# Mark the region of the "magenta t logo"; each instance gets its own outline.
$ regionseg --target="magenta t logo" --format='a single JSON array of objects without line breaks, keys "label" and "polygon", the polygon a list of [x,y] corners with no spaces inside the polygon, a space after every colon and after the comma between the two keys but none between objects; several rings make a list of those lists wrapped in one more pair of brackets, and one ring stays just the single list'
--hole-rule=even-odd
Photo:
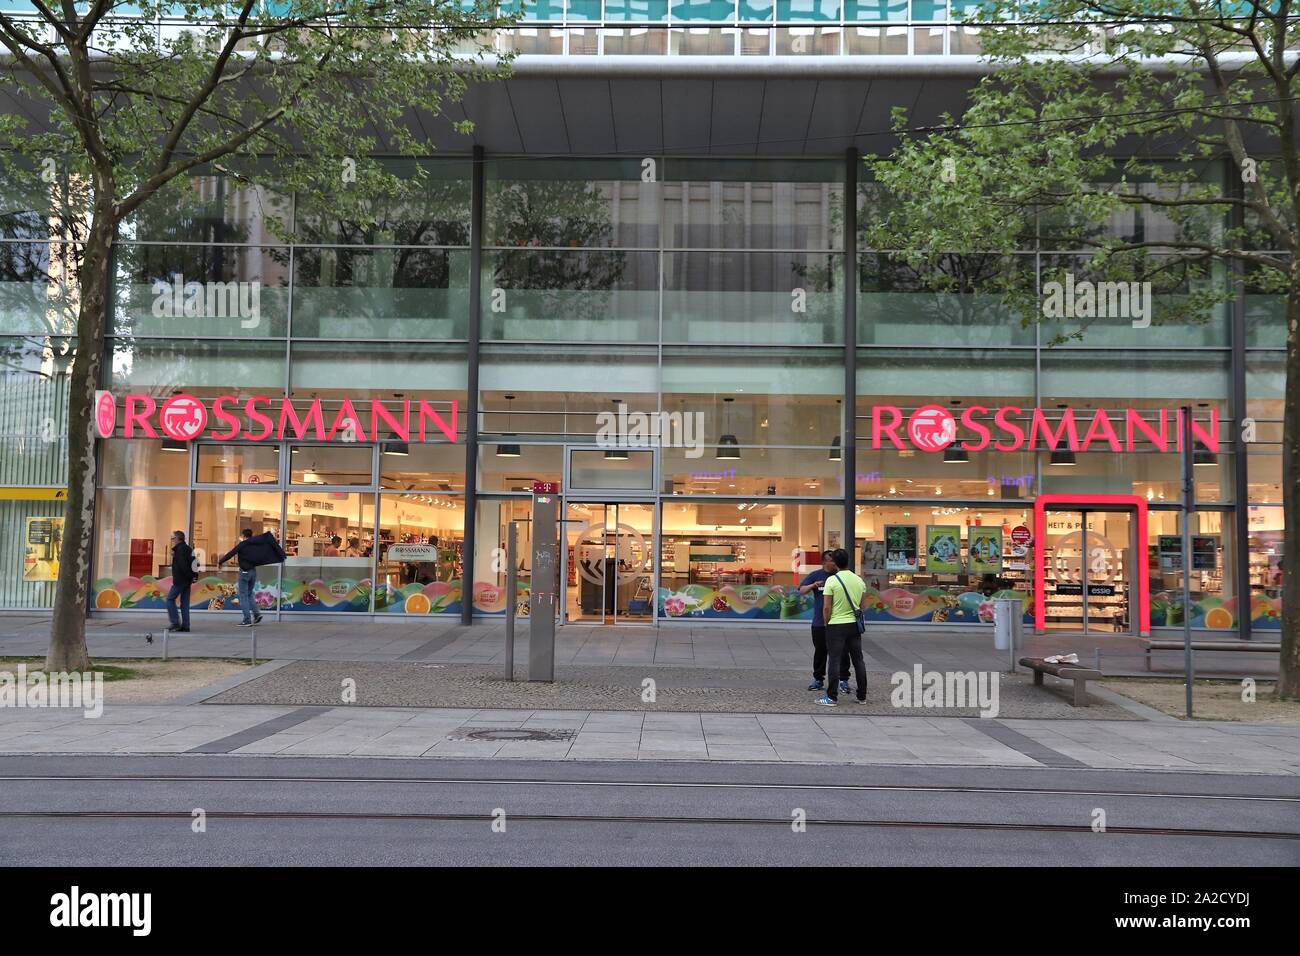
[{"label": "magenta t logo", "polygon": [[113,437],[116,421],[116,403],[114,397],[110,392],[103,390],[96,391],[94,406],[94,418],[97,436],[102,439],[107,439]]},{"label": "magenta t logo", "polygon": [[956,422],[949,410],[937,405],[925,405],[917,409],[909,418],[907,427],[909,439],[914,446],[923,451],[933,452],[942,450],[954,441],[956,436]]},{"label": "magenta t logo", "polygon": [[160,426],[165,435],[173,439],[187,442],[202,433],[207,423],[207,411],[203,403],[193,396],[182,394],[173,397],[163,404],[160,415]]}]

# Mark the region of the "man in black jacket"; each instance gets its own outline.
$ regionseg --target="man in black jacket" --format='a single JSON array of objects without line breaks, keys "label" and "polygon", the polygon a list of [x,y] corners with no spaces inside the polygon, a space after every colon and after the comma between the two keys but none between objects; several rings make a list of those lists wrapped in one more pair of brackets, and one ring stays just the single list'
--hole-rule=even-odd
[{"label": "man in black jacket", "polygon": [[[193,550],[186,542],[184,532],[174,531],[170,541],[172,549],[171,584],[166,600],[170,629],[177,632],[190,632],[190,605],[191,587],[197,576],[193,566]],[[179,614],[176,606],[179,597]]]},{"label": "man in black jacket", "polygon": [[248,627],[260,623],[263,617],[256,607],[254,593],[257,581],[257,564],[251,559],[258,546],[254,541],[251,529],[245,528],[241,533],[242,540],[218,560],[218,567],[233,557],[238,557],[239,571],[237,589],[239,604],[243,616],[239,626]]}]

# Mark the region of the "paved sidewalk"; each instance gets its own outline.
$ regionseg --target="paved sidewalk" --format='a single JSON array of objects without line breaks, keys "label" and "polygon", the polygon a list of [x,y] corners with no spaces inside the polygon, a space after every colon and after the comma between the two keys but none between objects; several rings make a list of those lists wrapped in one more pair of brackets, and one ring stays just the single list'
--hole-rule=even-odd
[{"label": "paved sidewalk", "polygon": [[[355,621],[331,617],[269,621],[256,629],[236,628],[237,614],[197,614],[190,634],[173,636],[167,644],[170,657],[250,657],[254,629],[258,659],[341,661],[406,661],[492,665],[504,661],[504,621],[463,626],[456,620],[399,618],[393,621]],[[556,629],[556,663],[560,665],[621,665],[804,670],[810,668],[811,642],[807,625],[699,626],[666,624],[659,627],[568,625]],[[935,670],[1006,670],[1008,654],[994,650],[991,629],[982,627],[874,627],[869,629],[863,644],[869,669],[908,670],[916,663]],[[88,624],[87,640],[92,658],[161,656],[164,615],[118,615],[114,617],[95,616]],[[1102,668],[1111,677],[1144,673],[1144,660],[1137,641],[1132,637],[1030,635],[1021,656],[1076,652],[1088,664],[1100,648]],[[44,656],[48,643],[49,615],[4,614],[0,616],[0,656]],[[1198,653],[1197,675],[1276,679],[1278,658],[1272,654]],[[1158,652],[1153,672],[1168,675],[1181,673],[1182,653]],[[517,626],[516,662],[528,661],[527,619]]]},{"label": "paved sidewalk", "polygon": [[119,705],[106,707],[100,719],[88,719],[72,709],[0,709],[0,754],[232,754],[559,759],[768,761],[796,763],[1098,768],[1295,775],[1300,772],[1300,737],[1285,725],[1162,721],[1030,720],[899,716],[710,714],[612,712],[573,710],[503,710],[334,707]]}]

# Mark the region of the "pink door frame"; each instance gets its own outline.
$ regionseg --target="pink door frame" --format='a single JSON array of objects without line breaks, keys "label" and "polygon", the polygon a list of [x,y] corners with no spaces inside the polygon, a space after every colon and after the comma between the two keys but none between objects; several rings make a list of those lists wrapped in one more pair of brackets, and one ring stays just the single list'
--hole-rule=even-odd
[{"label": "pink door frame", "polygon": [[1137,495],[1092,495],[1048,494],[1039,496],[1034,503],[1034,625],[1036,634],[1045,631],[1045,551],[1042,545],[1046,536],[1046,511],[1051,510],[1085,510],[1106,511],[1132,510],[1136,518],[1134,558],[1137,570],[1136,581],[1139,636],[1146,637],[1150,635],[1149,565],[1145,549],[1147,538],[1148,512],[1146,499]]}]

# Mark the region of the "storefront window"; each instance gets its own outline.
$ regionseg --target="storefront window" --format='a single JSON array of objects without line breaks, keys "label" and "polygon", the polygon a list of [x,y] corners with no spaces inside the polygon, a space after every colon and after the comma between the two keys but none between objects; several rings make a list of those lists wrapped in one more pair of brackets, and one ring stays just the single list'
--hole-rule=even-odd
[{"label": "storefront window", "polygon": [[171,578],[170,538],[173,531],[186,529],[188,492],[153,489],[104,489],[99,492],[95,529],[95,567],[92,587],[94,607],[101,610],[138,609],[162,610]]},{"label": "storefront window", "polygon": [[1013,531],[1033,525],[1030,506],[1018,509],[922,503],[881,504],[861,502],[856,506],[857,571],[868,583],[872,599],[867,610],[867,621],[965,624],[992,623],[994,598],[1011,598],[1023,601],[1024,620],[1032,622],[1032,545],[1017,545]]},{"label": "storefront window", "polygon": [[[1194,513],[1192,540],[1192,572],[1190,587],[1192,606],[1191,627],[1215,630],[1235,630],[1239,625],[1239,603],[1235,595],[1235,569],[1237,562],[1233,554],[1233,517],[1232,512],[1202,511]],[[1182,523],[1181,512],[1152,509],[1148,515],[1147,557],[1151,584],[1151,623],[1153,627],[1183,626]],[[1269,624],[1252,621],[1252,628]]]},{"label": "storefront window", "polygon": [[292,445],[291,450],[290,482],[294,485],[361,485],[368,486],[372,485],[373,446],[307,445]]},{"label": "storefront window", "polygon": [[811,601],[797,594],[797,581],[821,562],[822,549],[842,546],[842,508],[787,502],[683,501],[663,501],[658,602],[660,619],[775,620],[812,619]]},{"label": "storefront window", "polygon": [[[444,494],[411,492],[380,495],[380,524],[378,533],[375,611],[416,615],[429,614],[459,615],[462,607],[461,581],[463,576],[464,503],[462,498]],[[476,593],[480,590],[476,579]]]},{"label": "storefront window", "polygon": [[286,496],[286,531],[283,544],[286,555],[280,592],[280,607],[284,609],[341,612],[367,612],[371,610],[373,551],[375,544],[373,495],[366,492],[315,492],[291,493]]},{"label": "storefront window", "polygon": [[382,442],[379,462],[380,488],[387,489],[452,492],[463,492],[465,488],[465,452],[463,446],[446,443],[432,444],[406,443],[395,439]]},{"label": "storefront window", "polygon": [[504,442],[494,442],[479,448],[479,491],[531,493],[533,481],[561,482],[562,476],[564,447],[559,445],[516,444]]},{"label": "storefront window", "polygon": [[219,173],[206,173],[175,180],[139,208],[122,227],[122,238],[137,241],[154,241],[168,243],[229,243],[255,245],[278,242],[277,227],[287,227],[291,205],[289,197],[262,186],[249,186]]},{"label": "storefront window", "polygon": [[[282,496],[278,491],[240,490],[194,492],[189,541],[195,551],[198,578],[191,590],[191,608],[202,610],[240,610],[237,589],[238,564],[235,558],[218,569],[217,562],[241,540],[243,530],[248,529],[255,535],[270,531],[283,543],[284,539],[281,529]],[[279,604],[281,567],[271,566],[259,569],[258,582],[253,595],[259,612],[275,609]]]},{"label": "storefront window", "polygon": [[179,452],[162,446],[164,442],[140,439],[109,439],[101,443],[99,482],[101,486],[161,486],[188,487],[190,459],[187,448]]},{"label": "storefront window", "polygon": [[513,521],[517,523],[516,556],[517,565],[516,614],[526,617],[530,612],[529,604],[532,562],[532,517],[530,500],[487,498],[479,498],[477,520],[478,534],[474,570],[476,612],[505,614],[507,599],[507,546],[508,524]]},{"label": "storefront window", "polygon": [[110,340],[111,357],[107,387],[121,391],[146,392],[155,396],[181,390],[199,397],[233,394],[241,398],[252,395],[283,394],[285,379],[285,344],[277,341],[239,341],[156,340],[119,338]]}]

